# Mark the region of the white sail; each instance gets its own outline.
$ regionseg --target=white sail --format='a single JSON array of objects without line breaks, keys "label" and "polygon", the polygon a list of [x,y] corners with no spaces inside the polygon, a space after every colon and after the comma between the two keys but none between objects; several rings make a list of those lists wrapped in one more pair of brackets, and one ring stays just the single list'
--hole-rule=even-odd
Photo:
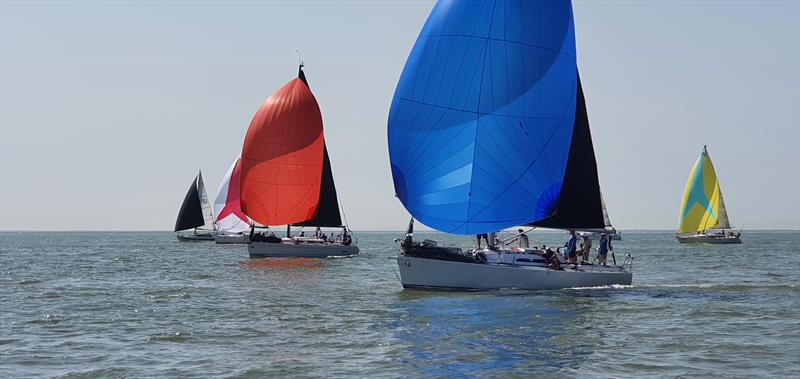
[{"label": "white sail", "polygon": [[726,208],[724,202],[721,189],[719,191],[719,207],[718,209],[719,213],[718,220],[718,224],[712,228],[714,229],[730,229],[731,227],[728,217]]},{"label": "white sail", "polygon": [[[233,233],[245,232],[250,229],[251,220],[242,213],[239,205],[238,174],[233,184],[236,188],[231,189],[231,178],[241,157],[237,156],[226,173],[221,182],[215,200],[213,209],[214,217],[218,230]],[[236,207],[234,209],[226,211],[226,207]]]},{"label": "white sail", "polygon": [[602,193],[601,191],[600,193],[601,201],[604,224],[607,227],[612,227],[612,226],[608,213],[604,200]]},{"label": "white sail", "polygon": [[200,199],[201,207],[204,219],[204,225],[200,228],[204,229],[211,230],[215,229],[212,212],[208,197],[205,189],[204,184],[202,177],[202,173],[199,173],[198,177],[197,182],[198,191]]}]

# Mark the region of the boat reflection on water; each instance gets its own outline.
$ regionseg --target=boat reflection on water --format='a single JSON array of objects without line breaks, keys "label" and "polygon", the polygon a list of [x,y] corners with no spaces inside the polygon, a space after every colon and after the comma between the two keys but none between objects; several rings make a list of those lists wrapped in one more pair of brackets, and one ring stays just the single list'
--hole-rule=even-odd
[{"label": "boat reflection on water", "polygon": [[240,265],[249,269],[255,270],[276,268],[299,269],[318,269],[323,267],[324,265],[322,261],[318,259],[308,258],[265,258],[261,259],[251,259],[240,262]]},{"label": "boat reflection on water", "polygon": [[424,376],[467,376],[517,375],[521,373],[562,374],[573,372],[602,345],[602,337],[592,327],[592,309],[598,301],[608,302],[609,290],[596,289],[535,292],[513,290],[480,292],[435,292],[407,289],[397,294],[401,313],[391,328],[398,342],[405,347],[408,363]]}]

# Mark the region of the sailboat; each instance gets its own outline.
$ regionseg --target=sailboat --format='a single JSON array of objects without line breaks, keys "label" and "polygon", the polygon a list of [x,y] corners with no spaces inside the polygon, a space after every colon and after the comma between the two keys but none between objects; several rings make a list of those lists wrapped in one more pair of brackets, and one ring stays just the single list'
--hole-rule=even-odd
[{"label": "sailboat", "polygon": [[[257,233],[252,228],[248,247],[249,257],[309,257],[350,256],[359,252],[348,227],[342,221],[327,148],[324,137],[322,118],[318,104],[309,86],[301,62],[298,73],[298,77],[290,81],[269,97],[257,111],[248,129],[241,156],[241,209],[251,220],[266,226],[286,225],[286,237],[280,238],[273,232],[266,236]],[[305,236],[304,231],[292,236],[292,226],[316,227],[314,235]],[[329,238],[321,232],[320,227],[340,228],[341,232],[338,236]]]},{"label": "sailboat", "polygon": [[[627,260],[622,265],[564,264],[551,249],[534,248],[507,250],[495,243],[495,231],[518,225],[567,230],[603,229],[605,225],[596,163],[584,98],[577,67],[572,7],[569,1],[537,2],[515,1],[465,2],[438,2],[432,10],[410,54],[397,85],[388,120],[388,146],[396,196],[413,216],[397,257],[401,282],[404,288],[489,289],[507,288],[538,289],[632,284],[632,274]],[[463,235],[487,234],[490,248],[464,251],[458,248],[440,247],[436,241],[413,241],[414,219],[438,231]]]},{"label": "sailboat", "polygon": [[240,196],[240,157],[237,156],[221,181],[214,204],[214,219],[217,226],[217,233],[215,237],[216,243],[221,244],[241,244],[249,242],[249,232],[252,221],[241,211]]},{"label": "sailboat", "polygon": [[[200,171],[192,182],[181,206],[176,222],[174,230],[179,241],[214,241],[215,229],[211,209],[205,189],[201,173]],[[188,230],[193,229],[191,234],[177,232]]]},{"label": "sailboat", "polygon": [[692,170],[685,188],[680,210],[679,223],[676,237],[680,243],[701,243],[728,244],[741,243],[740,235],[741,231],[732,230],[727,213],[718,179],[712,162],[705,145],[700,155]]}]

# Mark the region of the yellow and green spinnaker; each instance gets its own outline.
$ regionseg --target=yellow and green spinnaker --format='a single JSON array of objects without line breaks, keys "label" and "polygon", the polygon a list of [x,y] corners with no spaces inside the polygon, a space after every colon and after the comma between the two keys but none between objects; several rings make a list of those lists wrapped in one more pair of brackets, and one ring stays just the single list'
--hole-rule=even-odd
[{"label": "yellow and green spinnaker", "polygon": [[686,185],[680,210],[678,233],[692,233],[714,228],[730,228],[721,191],[715,170],[705,147],[692,170]]}]

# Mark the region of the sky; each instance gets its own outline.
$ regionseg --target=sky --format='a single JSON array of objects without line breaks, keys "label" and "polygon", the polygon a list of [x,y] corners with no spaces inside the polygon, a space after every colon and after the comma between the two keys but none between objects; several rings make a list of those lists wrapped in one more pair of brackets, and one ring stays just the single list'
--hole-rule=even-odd
[{"label": "sky", "polygon": [[[410,216],[394,196],[386,142],[386,124],[391,98],[407,56],[433,4],[429,1],[122,2],[0,1],[0,230],[172,230],[183,196],[200,168],[212,200],[223,175],[240,150],[247,126],[258,107],[274,91],[296,76],[299,50],[305,63],[308,81],[320,105],[339,198],[351,228],[358,230],[403,230]],[[715,164],[732,224],[747,229],[800,229],[800,1],[574,1],[578,62],[586,98],[604,199],[617,229],[676,229],[681,197],[688,175],[705,143]]]}]

